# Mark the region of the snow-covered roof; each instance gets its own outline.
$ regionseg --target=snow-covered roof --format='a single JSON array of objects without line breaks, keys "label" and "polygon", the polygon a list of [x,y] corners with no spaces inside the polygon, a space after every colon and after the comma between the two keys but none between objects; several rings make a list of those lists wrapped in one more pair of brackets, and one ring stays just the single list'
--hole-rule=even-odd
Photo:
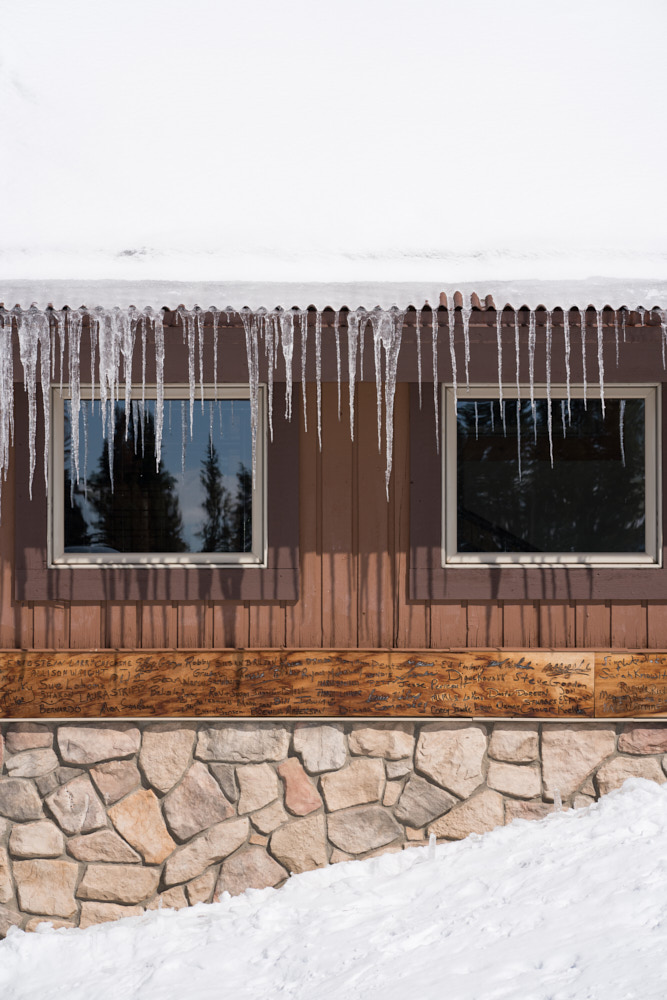
[{"label": "snow-covered roof", "polygon": [[240,5],[226,0],[125,0],[92,4],[86,0],[4,0],[0,87],[2,225],[0,229],[0,300],[7,306],[202,306],[420,306],[455,288],[519,305],[667,305],[667,200],[665,193],[667,66],[662,49],[667,26],[667,6],[660,0],[563,0],[549,5],[527,0],[417,0],[341,0],[328,8],[301,0],[285,4],[253,0]]}]

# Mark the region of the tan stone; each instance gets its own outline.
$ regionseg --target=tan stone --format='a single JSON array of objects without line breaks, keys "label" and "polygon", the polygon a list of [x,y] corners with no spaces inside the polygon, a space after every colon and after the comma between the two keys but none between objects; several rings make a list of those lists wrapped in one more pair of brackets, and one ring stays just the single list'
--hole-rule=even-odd
[{"label": "tan stone", "polygon": [[60,786],[81,775],[84,773],[82,769],[62,766],[60,766],[45,775],[35,777],[35,783],[42,797],[46,797]]},{"label": "tan stone", "polygon": [[49,858],[61,856],[64,852],[64,836],[53,822],[45,820],[23,824],[18,824],[13,827],[9,842],[10,853],[15,857],[22,858]]},{"label": "tan stone", "polygon": [[390,807],[396,804],[401,794],[403,786],[401,782],[397,781],[387,783],[382,803],[386,807]]},{"label": "tan stone", "polygon": [[415,744],[414,731],[414,724],[405,722],[393,723],[377,722],[379,723],[360,723],[355,725],[349,737],[349,746],[351,754],[385,758],[395,760],[412,756]]},{"label": "tan stone", "polygon": [[465,801],[445,815],[428,826],[428,834],[434,833],[438,838],[442,837],[452,840],[462,839],[473,833],[484,833],[504,824],[504,798],[498,793],[487,789]]},{"label": "tan stone", "polygon": [[179,784],[163,799],[163,812],[171,833],[180,841],[189,839],[205,829],[234,815],[234,809],[224,796],[218,784],[203,763],[195,761]]},{"label": "tan stone", "polygon": [[0,939],[4,938],[8,933],[11,927],[20,927],[24,919],[24,915],[11,907],[0,905]]},{"label": "tan stone", "polygon": [[11,877],[11,872],[9,858],[5,847],[0,847],[0,904],[7,903],[13,899],[14,892]]},{"label": "tan stone", "polygon": [[155,897],[147,907],[147,910],[168,909],[173,909],[177,910],[189,906],[183,886],[177,886],[161,893]]},{"label": "tan stone", "polygon": [[159,870],[150,868],[119,864],[88,864],[83,878],[77,889],[78,899],[127,904],[137,904],[145,901],[156,891],[160,876]]},{"label": "tan stone", "polygon": [[31,778],[43,776],[55,770],[59,765],[58,758],[52,749],[43,748],[24,751],[8,759],[6,763],[6,768],[11,777]]},{"label": "tan stone", "polygon": [[59,728],[57,734],[58,745],[63,762],[71,764],[93,764],[114,758],[126,757],[138,752],[140,745],[140,730],[130,723],[115,723],[105,724],[96,723],[89,725],[66,725]]},{"label": "tan stone", "polygon": [[231,854],[247,840],[250,829],[249,820],[245,817],[239,817],[222,822],[211,828],[205,833],[176,851],[166,862],[163,877],[165,885],[170,886],[192,880],[199,875],[207,868]]},{"label": "tan stone", "polygon": [[415,760],[415,768],[440,785],[461,798],[467,798],[484,780],[484,756],[486,749],[486,730],[482,725],[475,723],[442,722],[424,725],[417,744]]},{"label": "tan stone", "polygon": [[294,730],[293,743],[295,751],[300,755],[306,770],[312,775],[339,769],[344,766],[347,758],[347,747],[342,725],[338,724],[323,724],[297,723]]},{"label": "tan stone", "polygon": [[288,872],[272,858],[267,853],[262,847],[251,847],[246,850],[236,854],[222,864],[215,890],[215,899],[219,898],[224,891],[233,896],[240,894],[249,888],[262,889],[276,885],[288,877]]},{"label": "tan stone", "polygon": [[629,777],[639,777],[659,783],[664,783],[667,779],[659,764],[657,759],[646,757],[617,757],[602,765],[597,772],[596,779],[600,795],[604,795],[613,790],[621,787]]},{"label": "tan stone", "polygon": [[421,841],[425,840],[425,831],[422,829],[414,828],[406,825],[405,829],[406,837],[411,841]]},{"label": "tan stone", "polygon": [[597,797],[597,793],[595,787],[592,775],[586,779],[581,788],[581,793],[588,796],[595,798]]},{"label": "tan stone", "polygon": [[284,825],[272,834],[270,842],[271,853],[288,871],[298,873],[314,869],[328,863],[328,854],[326,841],[324,817],[321,813],[294,820]]},{"label": "tan stone", "polygon": [[413,774],[408,779],[403,790],[398,804],[394,811],[394,815],[400,822],[415,828],[423,828],[428,823],[448,811],[457,804],[458,800],[442,788],[432,784],[422,777]]},{"label": "tan stone", "polygon": [[490,761],[488,766],[487,783],[490,788],[518,798],[531,799],[541,795],[541,776],[539,766],[527,765],[519,765],[494,761]]},{"label": "tan stone", "polygon": [[72,920],[66,920],[54,918],[42,917],[32,917],[27,922],[24,929],[27,932],[35,932],[40,925],[47,924],[54,929],[73,928],[78,925]]},{"label": "tan stone", "polygon": [[106,805],[113,804],[140,786],[141,782],[141,775],[133,759],[123,761],[113,761],[101,764],[91,769],[90,774]]},{"label": "tan stone", "polygon": [[519,722],[498,722],[494,724],[489,743],[489,756],[497,760],[515,763],[529,763],[537,760],[539,756],[539,737],[537,725]]},{"label": "tan stone", "polygon": [[82,929],[106,922],[115,921],[123,918],[141,916],[144,912],[144,908],[138,905],[130,906],[119,905],[114,903],[92,902],[83,902],[81,906],[81,914],[79,926]]},{"label": "tan stone", "polygon": [[3,817],[0,817],[0,841],[10,828],[11,825],[9,821]]},{"label": "tan stone", "polygon": [[573,796],[572,805],[573,809],[577,809],[586,808],[595,803],[595,798],[584,794],[576,794]]},{"label": "tan stone", "polygon": [[198,903],[208,903],[212,895],[216,879],[215,870],[210,870],[190,882],[186,886],[186,891],[190,905],[194,905]]},{"label": "tan stone", "polygon": [[353,856],[345,852],[341,851],[337,848],[333,848],[330,859],[331,864],[347,862],[348,861],[356,860]]},{"label": "tan stone", "polygon": [[150,864],[159,864],[166,859],[177,846],[168,832],[161,814],[158,801],[154,793],[148,789],[141,789],[109,808],[108,814],[115,828],[126,841],[140,853],[145,861]]},{"label": "tan stone", "polygon": [[614,725],[597,723],[558,723],[543,725],[542,740],[542,761],[544,788],[544,798],[553,802],[555,788],[558,789],[563,799],[569,798],[596,767],[616,749],[616,734]]},{"label": "tan stone", "polygon": [[304,816],[321,807],[322,799],[297,758],[291,757],[279,765],[277,771],[284,785],[285,791],[284,801],[287,808],[293,815]]},{"label": "tan stone", "polygon": [[235,775],[235,768],[233,764],[217,763],[211,763],[208,768],[218,783],[225,797],[231,802],[236,802],[239,794]]},{"label": "tan stone", "polygon": [[253,831],[250,835],[249,840],[249,844],[254,845],[265,846],[268,844],[269,838],[267,835],[260,834]]},{"label": "tan stone", "polygon": [[93,833],[72,838],[68,843],[67,847],[68,853],[78,860],[88,862],[104,862],[129,864],[141,862],[141,856],[135,851],[115,832],[109,829],[103,829]]},{"label": "tan stone", "polygon": [[87,775],[81,775],[59,788],[45,799],[48,807],[60,826],[67,834],[72,835],[89,832],[106,825],[106,813]]},{"label": "tan stone", "polygon": [[149,726],[144,730],[139,761],[140,767],[148,783],[162,793],[168,793],[184,774],[191,759],[196,733],[196,723],[162,723]]},{"label": "tan stone", "polygon": [[402,837],[403,831],[390,812],[379,806],[367,806],[336,812],[328,817],[328,835],[332,844],[347,853],[357,855],[382,847]]},{"label": "tan stone", "polygon": [[239,815],[257,811],[280,796],[281,792],[280,784],[275,770],[267,763],[252,764],[237,768],[237,779],[240,790],[238,805]]},{"label": "tan stone", "polygon": [[43,816],[42,803],[31,781],[27,779],[17,778],[0,778],[0,815],[19,822],[38,819]]},{"label": "tan stone", "polygon": [[216,723],[200,731],[198,736],[196,756],[204,761],[224,761],[234,763],[256,763],[264,761],[278,761],[287,757],[290,743],[290,729],[283,723],[234,722],[232,723]]},{"label": "tan stone", "polygon": [[505,823],[508,824],[515,819],[536,820],[542,819],[554,812],[554,806],[552,803],[509,800],[505,801]]},{"label": "tan stone", "polygon": [[412,764],[410,760],[405,759],[395,761],[387,760],[385,762],[385,769],[388,780],[394,780],[402,778],[412,772]]},{"label": "tan stone", "polygon": [[621,752],[633,754],[658,754],[667,753],[667,723],[659,723],[631,723],[624,726],[618,740],[618,748]]},{"label": "tan stone", "polygon": [[385,774],[382,760],[370,758],[352,758],[347,766],[339,771],[323,774],[320,780],[322,790],[328,811],[332,812],[355,805],[379,801],[382,797],[385,783]]},{"label": "tan stone", "polygon": [[26,750],[41,748],[51,748],[53,743],[53,733],[51,729],[39,723],[24,722],[14,724],[9,727],[5,736],[7,751],[12,754],[16,754]]},{"label": "tan stone", "polygon": [[265,834],[271,833],[289,819],[289,815],[284,808],[280,800],[277,800],[257,812],[251,814],[251,820],[253,824],[260,833]]},{"label": "tan stone", "polygon": [[22,910],[29,913],[67,918],[73,917],[77,909],[74,894],[79,871],[78,865],[72,862],[57,860],[28,860],[13,862],[13,872],[17,887],[19,905]]}]

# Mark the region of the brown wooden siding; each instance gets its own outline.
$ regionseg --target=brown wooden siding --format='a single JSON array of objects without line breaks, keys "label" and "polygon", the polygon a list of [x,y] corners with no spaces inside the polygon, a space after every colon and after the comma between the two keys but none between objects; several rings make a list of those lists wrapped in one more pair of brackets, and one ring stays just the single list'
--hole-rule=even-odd
[{"label": "brown wooden siding", "polygon": [[667,644],[667,602],[647,601],[547,602],[473,601],[409,602],[408,597],[409,507],[409,384],[399,384],[396,394],[394,468],[388,504],[384,495],[384,454],[378,454],[374,384],[359,385],[355,442],[350,442],[346,385],[343,389],[343,418],[338,423],[336,384],[323,385],[323,448],[318,450],[314,385],[308,385],[309,431],[305,433],[300,416],[300,598],[296,603],[172,602],[81,602],[15,603],[12,582],[15,517],[13,463],[3,493],[0,533],[0,645],[4,648],[120,648],[303,647],[356,648],[556,647],[664,648]]}]

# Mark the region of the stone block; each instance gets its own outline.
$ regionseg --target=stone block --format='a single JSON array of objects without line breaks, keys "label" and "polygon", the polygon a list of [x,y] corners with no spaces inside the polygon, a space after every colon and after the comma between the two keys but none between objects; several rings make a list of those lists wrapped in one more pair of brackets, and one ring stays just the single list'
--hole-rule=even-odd
[{"label": "stone block", "polygon": [[240,790],[238,805],[239,814],[254,812],[262,808],[279,797],[281,793],[280,783],[274,768],[267,763],[251,764],[237,768],[237,779]]},{"label": "stone block", "polygon": [[11,927],[20,927],[24,919],[23,915],[13,908],[0,905],[0,939],[5,938]]},{"label": "stone block", "polygon": [[0,815],[12,820],[20,822],[39,819],[44,815],[41,801],[31,780],[19,778],[0,778]]},{"label": "stone block", "polygon": [[487,744],[486,729],[478,723],[443,722],[424,725],[418,741],[415,758],[416,769],[440,785],[461,798],[467,798],[484,782],[484,758]]},{"label": "stone block", "polygon": [[352,855],[359,855],[389,844],[403,836],[403,831],[390,812],[379,806],[369,806],[336,812],[328,817],[328,836],[333,845]]},{"label": "stone block", "polygon": [[667,723],[630,723],[623,726],[618,742],[619,752],[642,755],[650,755],[667,753]]},{"label": "stone block", "polygon": [[57,734],[58,745],[62,759],[66,764],[83,765],[94,764],[106,760],[131,756],[139,751],[141,738],[139,729],[130,723],[120,723],[81,725],[66,725],[59,728]]},{"label": "stone block", "polygon": [[269,836],[257,833],[253,830],[250,835],[248,843],[252,845],[266,846],[269,840]]},{"label": "stone block", "polygon": [[159,870],[150,868],[119,864],[88,864],[84,876],[77,889],[77,897],[83,900],[130,904],[142,903],[154,894],[158,886],[160,875]]},{"label": "stone block", "polygon": [[148,789],[140,789],[109,808],[108,815],[119,834],[134,848],[140,853],[147,864],[159,864],[167,858],[177,846],[167,831],[155,793]]},{"label": "stone block", "polygon": [[38,723],[23,722],[10,725],[5,736],[8,753],[15,754],[28,750],[43,748],[51,748],[53,744],[53,731],[48,727]]},{"label": "stone block", "polygon": [[36,777],[35,782],[40,793],[44,798],[62,785],[84,773],[81,769],[63,766],[59,766],[54,770],[45,775]]},{"label": "stone block", "polygon": [[317,774],[340,769],[345,764],[347,757],[347,745],[342,725],[334,723],[326,724],[297,723],[294,730],[293,741],[294,749],[300,756],[307,771],[311,774]]},{"label": "stone block", "polygon": [[250,830],[249,820],[245,817],[238,817],[218,824],[174,852],[165,864],[163,877],[165,885],[169,886],[190,881],[203,873],[206,869],[234,852],[247,840]]},{"label": "stone block", "polygon": [[270,842],[271,853],[288,871],[298,873],[314,869],[328,864],[328,853],[326,840],[324,816],[320,813],[294,820],[282,826],[272,834]]},{"label": "stone block", "polygon": [[208,903],[211,899],[216,880],[215,870],[212,869],[188,883],[185,888],[190,905],[194,905],[198,903]]},{"label": "stone block", "polygon": [[415,828],[421,828],[439,816],[444,814],[457,804],[458,800],[445,790],[432,784],[425,779],[413,774],[406,783],[397,806],[394,811],[394,815],[400,822]]},{"label": "stone block", "polygon": [[386,807],[394,806],[397,802],[401,794],[403,787],[402,781],[391,781],[386,784],[384,795],[382,801],[382,805]]},{"label": "stone block", "polygon": [[572,805],[573,809],[577,809],[586,808],[595,803],[595,798],[584,794],[576,794],[573,796]]},{"label": "stone block", "polygon": [[270,857],[262,847],[256,846],[247,849],[234,855],[222,864],[220,872],[215,889],[215,898],[218,899],[224,891],[233,896],[240,894],[249,888],[262,889],[274,886],[289,876],[287,870]]},{"label": "stone block", "polygon": [[286,725],[279,723],[252,723],[216,723],[201,730],[198,735],[196,756],[205,761],[220,761],[234,763],[257,763],[265,761],[278,761],[287,757],[290,743],[290,730]]},{"label": "stone block", "polygon": [[463,839],[472,833],[482,834],[503,825],[505,820],[504,805],[504,799],[499,793],[492,790],[486,789],[457,806],[444,816],[438,819],[428,827],[428,834],[434,833],[437,838],[445,838],[451,840]]},{"label": "stone block", "polygon": [[101,862],[129,864],[141,862],[141,856],[115,832],[109,829],[103,829],[96,832],[70,839],[67,846],[68,853],[79,861],[92,862]]},{"label": "stone block", "polygon": [[352,754],[373,757],[380,757],[392,760],[411,757],[414,751],[415,741],[413,723],[403,722],[391,723],[379,722],[377,723],[359,723],[354,725],[349,737],[349,747]]},{"label": "stone block", "polygon": [[208,768],[218,783],[224,795],[230,802],[235,803],[238,799],[239,792],[236,780],[234,765],[221,763],[211,763]]},{"label": "stone block", "polygon": [[254,826],[260,833],[265,834],[271,833],[289,819],[289,816],[280,800],[277,800],[257,812],[251,814],[251,820]]},{"label": "stone block", "polygon": [[76,914],[77,908],[74,893],[79,872],[79,866],[73,862],[58,860],[38,860],[14,861],[13,870],[20,908],[27,913],[70,918]]},{"label": "stone block", "polygon": [[234,813],[234,808],[224,796],[218,784],[203,763],[195,761],[180,782],[163,800],[163,812],[170,831],[180,841],[187,840],[204,830],[231,817]]},{"label": "stone block", "polygon": [[66,920],[62,919],[36,916],[28,919],[24,929],[27,932],[35,932],[41,924],[46,924],[54,929],[73,928],[77,926],[74,920]]},{"label": "stone block", "polygon": [[498,722],[494,724],[489,743],[489,756],[497,760],[513,763],[529,763],[538,760],[539,754],[539,736],[537,724],[517,722]]},{"label": "stone block", "polygon": [[505,803],[505,823],[507,824],[511,822],[515,819],[535,820],[542,819],[554,812],[554,806],[552,803],[512,800],[508,799]]},{"label": "stone block", "polygon": [[284,797],[285,805],[292,814],[299,816],[304,816],[320,808],[322,804],[322,799],[299,761],[296,757],[291,757],[279,765],[277,771],[284,785]]},{"label": "stone block", "polygon": [[159,894],[150,902],[146,908],[147,910],[172,909],[177,910],[189,906],[185,891],[184,886],[177,886]]},{"label": "stone block", "polygon": [[385,782],[385,772],[382,760],[373,758],[352,758],[347,766],[339,771],[323,774],[320,783],[328,811],[332,812],[355,805],[380,801],[383,795]]},{"label": "stone block", "polygon": [[90,832],[106,825],[106,812],[93,787],[88,775],[84,774],[61,786],[46,799],[47,806],[62,829],[70,836]]},{"label": "stone block", "polygon": [[113,903],[93,902],[83,902],[81,906],[81,913],[79,925],[81,929],[106,922],[116,921],[123,918],[141,916],[145,911],[141,905],[125,906]]},{"label": "stone block", "polygon": [[397,761],[385,760],[385,769],[388,780],[394,780],[402,778],[412,772],[412,762],[408,759],[402,759]]},{"label": "stone block", "polygon": [[11,876],[11,872],[9,858],[6,849],[0,846],[0,904],[8,903],[13,899],[14,891]]},{"label": "stone block", "polygon": [[519,765],[494,761],[490,761],[488,766],[487,779],[487,784],[491,788],[517,798],[531,799],[541,795],[542,786],[539,766],[529,765]]},{"label": "stone block", "polygon": [[90,774],[106,805],[112,805],[141,785],[141,775],[134,760],[123,760],[104,763],[92,768]]},{"label": "stone block", "polygon": [[163,793],[169,792],[184,774],[191,760],[196,733],[196,724],[180,722],[154,724],[144,729],[139,760],[139,765],[148,783],[154,788]]},{"label": "stone block", "polygon": [[13,777],[31,778],[44,776],[55,770],[59,765],[58,758],[52,749],[41,749],[27,750],[15,755],[7,760],[6,769],[9,775]]},{"label": "stone block", "polygon": [[542,764],[544,787],[544,797],[552,802],[557,788],[564,800],[570,797],[595,768],[599,766],[616,749],[616,732],[614,724],[590,723],[562,723],[548,724],[544,723],[542,734]]},{"label": "stone block", "polygon": [[9,842],[9,848],[12,856],[25,859],[30,858],[47,858],[60,857],[64,852],[64,836],[52,821],[44,820],[25,824],[15,825],[12,830]]},{"label": "stone block", "polygon": [[656,758],[638,756],[634,757],[623,757],[619,756],[603,764],[597,772],[595,778],[600,795],[604,795],[613,790],[621,787],[629,777],[634,777],[644,778],[661,784],[666,781],[666,777]]},{"label": "stone block", "polygon": [[355,860],[353,856],[345,852],[341,851],[337,848],[333,848],[330,859],[330,864],[341,863]]}]

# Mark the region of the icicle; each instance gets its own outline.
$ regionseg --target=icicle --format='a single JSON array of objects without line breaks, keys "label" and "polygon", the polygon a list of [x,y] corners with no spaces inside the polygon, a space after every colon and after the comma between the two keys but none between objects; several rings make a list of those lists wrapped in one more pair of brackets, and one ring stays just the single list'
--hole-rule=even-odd
[{"label": "icicle", "polygon": [[516,404],[517,437],[517,449],[518,473],[519,481],[523,480],[522,479],[521,448],[521,403],[519,399],[517,399]]},{"label": "icicle", "polygon": [[570,326],[570,318],[569,309],[563,309],[563,323],[565,356],[566,384],[568,418],[571,423],[571,349]]},{"label": "icicle", "polygon": [[[88,453],[88,407],[84,405],[82,412],[83,422],[84,444],[83,477],[83,485],[84,495],[87,500],[87,488],[88,484],[87,479]],[[73,494],[73,483],[71,483],[71,488]],[[72,494],[71,495],[70,500],[72,499]]]},{"label": "icicle", "polygon": [[536,315],[534,310],[530,310],[529,319],[529,334],[528,338],[529,356],[529,372],[530,394],[531,409],[533,421],[534,436],[537,441],[536,406],[534,392],[534,376],[535,358],[536,336]]},{"label": "icicle", "polygon": [[197,345],[199,378],[200,387],[201,409],[202,415],[204,412],[204,401],[205,397],[204,382],[204,337],[205,313],[201,310],[196,310]]},{"label": "icicle", "polygon": [[281,313],[279,317],[281,347],[285,364],[286,392],[286,399],[285,418],[291,421],[292,413],[293,362],[294,332],[294,315],[291,310]]},{"label": "icicle", "polygon": [[378,451],[381,445],[382,393],[382,348],[385,356],[384,398],[385,402],[385,446],[386,462],[385,483],[387,500],[389,500],[389,484],[392,470],[393,452],[393,421],[397,367],[402,338],[402,330],[405,313],[394,309],[388,311],[379,309],[370,314],[370,318],[373,330],[377,409]]},{"label": "icicle", "polygon": [[155,448],[156,470],[159,470],[161,456],[164,410],[164,368],[165,350],[163,316],[162,312],[158,311],[153,318],[153,323],[155,346],[156,386],[155,440]]},{"label": "icicle", "polygon": [[503,310],[501,308],[496,310],[496,328],[497,350],[498,381],[499,397],[500,404],[502,407],[503,395],[502,364],[502,316]]},{"label": "icicle", "polygon": [[12,332],[13,322],[12,315],[0,309],[0,493],[8,470],[11,445],[13,440],[14,388],[13,355]]},{"label": "icicle", "polygon": [[436,854],[436,835],[432,832],[429,837],[428,854],[428,860],[431,861],[435,860]]},{"label": "icicle", "polygon": [[640,319],[640,323],[643,327],[645,324],[645,315],[646,311],[643,306],[638,306],[637,309]]},{"label": "icicle", "polygon": [[60,395],[62,398],[63,392],[64,355],[65,350],[66,328],[65,326],[67,313],[63,310],[55,313],[57,325],[59,344],[59,387]]},{"label": "icicle", "polygon": [[464,350],[465,368],[466,386],[468,392],[469,390],[469,374],[470,352],[469,324],[473,306],[465,304],[465,300],[463,300],[462,311],[463,334],[464,340]]},{"label": "icicle", "polygon": [[334,316],[334,331],[336,355],[337,375],[337,405],[338,419],[340,422],[341,416],[341,363],[340,340],[340,330],[339,326],[340,318],[340,312],[336,309]]},{"label": "icicle", "polygon": [[551,363],[552,341],[552,311],[546,310],[546,367],[547,417],[550,459],[551,466],[553,469],[553,437],[552,416],[551,393]]},{"label": "icicle", "polygon": [[433,383],[434,405],[435,422],[436,444],[436,449],[439,454],[439,392],[438,369],[438,316],[437,307],[432,306],[432,344],[433,366]]},{"label": "icicle", "polygon": [[627,343],[626,332],[627,312],[624,307],[621,312],[622,314],[622,338],[624,343]]},{"label": "icicle", "polygon": [[667,336],[667,310],[663,309],[658,309],[657,311],[660,319],[661,329],[661,342],[662,362],[663,370],[665,369]]},{"label": "icicle", "polygon": [[347,320],[348,338],[348,379],[350,426],[351,440],[354,441],[354,412],[355,390],[355,382],[357,366],[357,360],[359,333],[359,313],[355,311],[353,312],[348,312]]},{"label": "icicle", "polygon": [[562,800],[560,791],[556,786],[554,789],[554,802],[553,811],[558,812],[562,811]]},{"label": "icicle", "polygon": [[258,324],[257,317],[248,310],[242,310],[241,315],[245,335],[247,363],[248,368],[251,415],[252,463],[252,481],[254,486],[256,475],[256,448],[258,424],[259,384],[259,363]]},{"label": "icicle", "polygon": [[[188,372],[190,419],[189,423],[190,429],[190,437],[192,437],[193,431],[193,420],[195,393],[195,320],[194,315],[191,311],[185,310],[179,310],[179,313],[183,327],[184,335],[187,342],[188,358]],[[246,344],[247,342],[247,332],[246,334]]]},{"label": "icicle", "polygon": [[277,336],[274,314],[263,314],[258,317],[258,323],[261,323],[263,332],[265,351],[265,355],[267,358],[268,380],[268,412],[270,439],[273,442],[273,407],[274,385],[274,374],[276,362]]},{"label": "icicle", "polygon": [[455,324],[456,316],[453,295],[450,301],[449,297],[447,306],[450,358],[451,362],[455,413],[457,405],[457,367],[455,349]]},{"label": "icicle", "polygon": [[490,412],[491,428],[492,434],[495,430],[494,407],[494,402],[492,399],[490,402]]},{"label": "icicle", "polygon": [[[618,314],[616,310],[614,310],[614,323],[615,345],[616,366],[618,367],[619,363],[619,331]],[[663,368],[664,366],[664,357],[663,359]]]},{"label": "icicle", "polygon": [[365,343],[365,335],[366,327],[369,321],[368,315],[364,309],[358,309],[359,319],[359,335],[360,357],[360,362],[359,381],[364,382],[364,365]]},{"label": "icicle", "polygon": [[583,371],[583,393],[584,409],[587,409],[587,377],[586,354],[586,311],[583,307],[579,307],[580,318],[581,336],[582,369]]},{"label": "icicle", "polygon": [[520,329],[518,311],[514,311],[515,320],[514,324],[515,336],[515,368],[516,378],[517,400],[520,401],[521,395],[520,372]]},{"label": "icicle", "polygon": [[303,311],[299,314],[300,324],[301,346],[301,390],[303,407],[304,425],[305,432],[307,430],[307,403],[306,380],[307,343],[308,327],[308,315],[307,311]]},{"label": "icicle", "polygon": [[565,400],[561,399],[560,404],[561,416],[562,430],[564,440],[566,437],[566,404]]},{"label": "icicle", "polygon": [[141,336],[142,358],[141,366],[142,374],[142,393],[141,398],[143,407],[145,407],[146,391],[146,357],[147,339],[146,318],[142,315],[139,319],[141,330]]},{"label": "icicle", "polygon": [[626,401],[625,399],[620,399],[619,418],[619,426],[620,446],[622,462],[624,469],[626,465],[624,442],[624,421]]},{"label": "icicle", "polygon": [[322,373],[322,359],[321,355],[322,343],[322,313],[318,309],[316,313],[315,332],[316,379],[317,411],[317,422],[319,451],[322,447],[321,406],[321,401],[322,389],[321,385]]},{"label": "icicle", "polygon": [[[214,394],[214,400],[218,400],[218,350],[219,326],[220,312],[216,309],[212,309],[213,333],[213,372]],[[213,407],[211,407],[211,415],[213,412]]]},{"label": "icicle", "polygon": [[602,309],[597,309],[597,357],[598,363],[599,385],[600,399],[603,419],[605,414],[604,382],[603,333],[603,313]]},{"label": "icicle", "polygon": [[[42,361],[40,375],[45,381],[42,392],[44,404],[45,423],[48,422],[50,353],[50,333],[47,315],[36,308],[20,314],[18,325],[19,352],[24,374],[24,387],[28,396],[29,412],[29,494],[32,499],[32,486],[36,457],[36,389],[38,352],[41,352]],[[48,454],[45,458],[45,480],[48,481]],[[45,369],[44,360],[45,353],[49,363]],[[45,452],[48,452],[48,441],[45,441]]]},{"label": "icicle", "polygon": [[94,413],[94,404],[95,382],[96,353],[97,343],[97,326],[95,323],[91,322],[89,317],[89,339],[90,345],[91,367],[90,369],[91,373],[90,377],[91,381],[91,409]]},{"label": "icicle", "polygon": [[416,310],[415,326],[417,357],[418,381],[418,386],[419,408],[422,409],[422,361],[421,338],[421,330],[420,326],[421,318],[421,309]]},{"label": "icicle", "polygon": [[476,442],[479,438],[479,418],[478,403],[476,399],[474,402],[474,410],[475,432],[475,436]]},{"label": "icicle", "polygon": [[183,475],[185,472],[186,446],[187,433],[186,430],[186,415],[185,402],[183,399],[181,402],[181,471]]},{"label": "icicle", "polygon": [[72,481],[73,486],[79,482],[79,421],[81,397],[80,392],[80,353],[82,322],[83,318],[82,313],[76,309],[68,313],[68,368],[70,392],[70,402],[72,451],[74,470]]}]

